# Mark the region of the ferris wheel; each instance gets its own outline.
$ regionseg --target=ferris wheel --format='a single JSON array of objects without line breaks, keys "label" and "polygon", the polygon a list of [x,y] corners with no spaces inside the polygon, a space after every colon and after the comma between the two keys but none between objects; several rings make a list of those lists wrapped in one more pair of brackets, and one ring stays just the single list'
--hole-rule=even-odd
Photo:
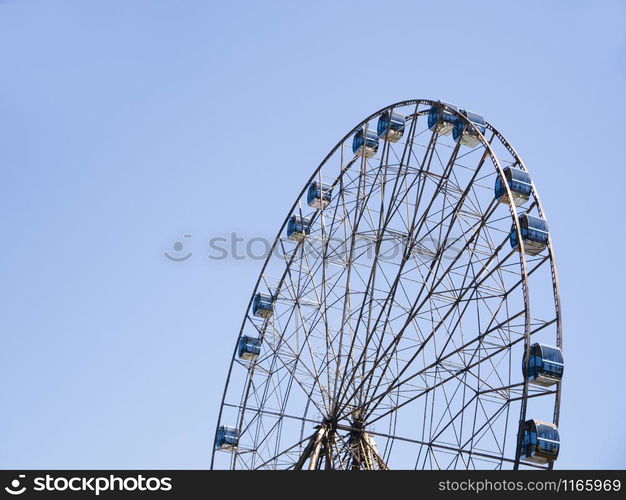
[{"label": "ferris wheel", "polygon": [[528,169],[504,136],[481,116],[442,101],[408,100],[383,108],[359,123],[330,152],[309,178],[282,224],[250,298],[229,369],[215,435],[211,468],[252,469],[457,469],[552,468],[561,447],[558,430],[563,359],[559,289],[553,249],[545,214]]}]

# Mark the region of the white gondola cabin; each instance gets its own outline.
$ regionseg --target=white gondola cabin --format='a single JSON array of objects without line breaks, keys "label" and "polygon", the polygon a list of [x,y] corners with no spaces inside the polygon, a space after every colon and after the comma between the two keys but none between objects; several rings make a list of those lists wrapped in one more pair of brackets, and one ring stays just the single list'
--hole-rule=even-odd
[{"label": "white gondola cabin", "polygon": [[238,354],[240,359],[251,361],[255,361],[258,357],[260,353],[261,347],[261,339],[253,337],[243,336],[239,339],[238,350]]},{"label": "white gondola cabin", "polygon": [[536,385],[547,386],[553,385],[561,381],[564,369],[564,364],[561,350],[557,347],[535,343],[530,346],[530,355],[529,359],[528,370],[526,369],[525,360],[525,355],[522,362],[524,376],[528,378],[529,382]]},{"label": "white gondola cabin", "polygon": [[288,238],[298,241],[302,240],[309,234],[310,230],[310,220],[301,216],[297,215],[292,215],[289,220],[287,227],[287,234]]},{"label": "white gondola cabin", "polygon": [[428,115],[428,126],[431,131],[439,133],[441,135],[448,135],[453,131],[455,123],[457,119],[455,115],[449,110],[458,110],[457,106],[441,101],[439,101],[430,108]]},{"label": "white gondola cabin", "polygon": [[522,170],[510,167],[506,167],[503,171],[504,175],[504,180],[500,175],[496,179],[494,189],[495,198],[501,203],[509,203],[506,188],[507,184],[511,193],[512,200],[515,206],[522,206],[529,198],[532,192],[532,183],[529,174]]},{"label": "white gondola cabin", "polygon": [[[542,252],[547,246],[549,238],[549,234],[547,224],[543,219],[526,214],[522,214],[519,218],[521,229],[521,234],[524,245],[525,252],[530,255],[536,255]],[[514,225],[512,225],[510,236],[510,243],[512,248],[518,250],[520,247],[518,239],[518,234]]]},{"label": "white gondola cabin", "polygon": [[[479,133],[484,135],[486,131],[486,122],[483,116],[477,114],[466,110],[460,110],[460,113],[466,117],[467,121],[460,118],[455,121],[453,131],[453,139],[457,142],[470,147],[474,147],[478,145],[480,141]],[[468,120],[473,126],[473,127],[467,122]]]},{"label": "white gondola cabin", "polygon": [[366,130],[364,126],[354,134],[352,149],[354,154],[368,158],[370,158],[374,156],[378,150],[379,142],[378,136],[376,132],[372,130]]},{"label": "white gondola cabin", "polygon": [[215,445],[216,449],[231,450],[237,449],[239,441],[240,434],[238,430],[234,427],[226,426],[220,426],[218,429]]},{"label": "white gondola cabin", "polygon": [[307,194],[307,201],[308,205],[318,209],[323,209],[331,202],[332,198],[332,187],[326,184],[317,182],[312,182],[309,187]]},{"label": "white gondola cabin", "polygon": [[539,464],[547,464],[552,462],[557,459],[560,447],[560,440],[558,430],[555,424],[534,420],[529,420],[525,422],[520,459]]},{"label": "white gondola cabin", "polygon": [[389,140],[387,141],[396,142],[402,138],[404,132],[406,119],[405,115],[388,111],[386,111],[380,115],[377,125],[377,134],[379,138]]},{"label": "white gondola cabin", "polygon": [[261,293],[257,293],[253,300],[252,309],[253,315],[257,317],[261,317],[267,319],[273,315],[274,311],[274,297],[266,294]]}]

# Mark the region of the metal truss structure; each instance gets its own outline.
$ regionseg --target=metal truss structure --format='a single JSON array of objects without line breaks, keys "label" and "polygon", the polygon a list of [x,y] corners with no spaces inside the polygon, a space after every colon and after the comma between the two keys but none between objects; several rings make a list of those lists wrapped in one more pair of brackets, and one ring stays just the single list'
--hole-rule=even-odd
[{"label": "metal truss structure", "polygon": [[[451,111],[480,138],[473,148],[428,128],[427,115],[435,100],[411,100],[393,104],[365,118],[338,143],[315,170],[284,220],[251,296],[239,335],[262,339],[261,350],[255,360],[240,359],[235,348],[217,423],[233,423],[240,434],[238,447],[213,453],[211,468],[254,469],[401,469],[550,468],[552,466],[520,462],[522,424],[530,414],[559,424],[560,383],[552,387],[531,386],[522,374],[521,363],[528,360],[531,339],[562,347],[559,289],[552,242],[538,255],[511,249],[508,241],[512,224],[519,234],[522,213],[546,218],[535,185],[524,207],[494,199],[493,184],[507,166],[527,171],[525,164],[504,136],[488,122],[482,134],[462,113]],[[377,117],[391,111],[406,115],[406,126],[400,141],[382,139],[373,156],[353,154],[349,143],[355,131],[375,129]],[[313,181],[330,187],[333,196],[325,206],[313,207],[307,203],[307,189]],[[273,313],[264,318],[252,315],[251,304],[257,292],[273,297]],[[286,236],[287,221],[295,215],[309,222],[308,232],[296,238]]]}]

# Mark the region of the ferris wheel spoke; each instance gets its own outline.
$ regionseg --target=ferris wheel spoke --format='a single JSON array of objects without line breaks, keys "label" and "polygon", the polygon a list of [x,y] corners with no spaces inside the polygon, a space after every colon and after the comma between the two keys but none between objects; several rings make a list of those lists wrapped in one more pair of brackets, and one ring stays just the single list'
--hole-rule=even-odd
[{"label": "ferris wheel spoke", "polygon": [[[321,369],[316,364],[315,360],[317,356],[314,349],[311,344],[310,333],[306,331],[305,327],[310,320],[302,314],[301,303],[303,298],[300,284],[296,286],[292,279],[290,271],[288,274],[294,289],[291,291],[292,299],[296,305],[294,309],[298,311],[300,324],[303,328],[297,327],[295,332],[302,330],[303,336],[302,349],[293,353],[304,366],[310,363],[312,368],[314,383],[321,383]],[[320,300],[313,278],[310,278],[315,292],[315,302],[319,304]],[[307,363],[302,360],[304,352],[304,346],[306,346],[308,352]],[[326,401],[325,406],[327,410],[330,405],[330,394],[326,392]],[[321,386],[320,394],[324,402],[324,391]],[[304,247],[301,247],[303,255],[305,256]],[[299,278],[302,273],[298,273]]]},{"label": "ferris wheel spoke", "polygon": [[[506,305],[505,311],[508,311],[508,298],[510,293],[502,282],[502,287],[497,294],[491,297],[495,298],[499,300],[496,310],[492,310],[488,302],[482,292],[480,287],[476,287],[476,297],[470,297],[466,300],[475,300],[478,323],[480,325],[481,310],[480,305],[482,305],[491,316],[490,321],[485,328],[489,329],[498,316],[501,309]],[[470,260],[465,271],[462,282],[460,285],[460,291],[466,288],[471,269],[471,274],[476,281],[477,275],[475,268],[475,263]],[[444,353],[449,343],[453,344],[453,350],[457,348],[452,332],[449,332],[449,336],[440,352],[439,358]],[[458,309],[460,304],[456,304],[458,320],[452,329],[453,333],[461,323],[465,308],[461,311]],[[500,336],[500,340],[504,343],[509,342],[510,338],[503,338],[501,335],[502,331],[499,329],[495,332]],[[462,350],[463,355],[462,360],[466,364],[465,351]],[[501,275],[499,266],[496,274]],[[491,359],[489,361],[493,367]],[[461,341],[464,336],[461,335]],[[481,378],[475,377],[479,380]]]},{"label": "ferris wheel spoke", "polygon": [[[493,437],[495,443],[498,443],[498,439],[493,430],[492,424],[504,411],[511,402],[505,402],[489,417],[486,420],[479,428],[474,431],[468,440],[461,446],[465,449],[468,445],[477,446],[480,441],[480,434],[488,431]],[[486,418],[487,417],[487,413],[479,397],[475,400],[480,404]],[[498,451],[504,456],[504,449],[501,447]]]},{"label": "ferris wheel spoke", "polygon": [[[276,393],[277,389],[276,385],[273,390],[269,391],[270,383],[275,384],[275,375],[278,370],[283,370],[287,373],[282,376],[289,376],[291,380],[295,380],[299,387],[320,413],[323,413],[323,406],[313,397],[312,390],[315,386],[307,387],[303,384],[303,378],[296,373],[298,362],[297,356],[294,360],[286,360],[275,350],[274,354],[271,358],[271,366],[266,370],[267,374],[265,383],[263,385],[263,393],[259,405],[264,405],[271,396]],[[245,395],[246,402],[249,395]],[[245,401],[242,405],[245,406]],[[257,391],[255,390],[253,396]]]},{"label": "ferris wheel spoke", "polygon": [[[409,376],[400,382],[397,377],[385,392],[377,396],[373,396],[369,403],[370,412],[373,412],[376,408],[371,406],[372,403],[376,404],[390,392],[404,386],[417,377],[422,376],[430,370],[441,365],[454,356],[460,351],[462,351],[474,344],[480,345],[487,336],[503,327],[524,314],[523,310],[501,322],[497,325],[487,329],[484,333],[469,341],[465,344],[457,349],[445,355],[444,354],[445,347],[436,358],[434,362],[426,366],[421,370]],[[500,349],[505,350],[510,344],[506,344]],[[458,374],[464,373],[467,370],[460,370]]]},{"label": "ferris wheel spoke", "polygon": [[[421,309],[430,299],[447,274],[458,260],[481,230],[484,217],[478,228],[470,238],[462,250],[458,254],[445,272],[440,277],[436,284],[430,290],[424,299],[417,306],[420,297],[418,296],[407,316],[406,322],[397,334],[395,334],[394,339],[390,345],[381,352],[381,345],[377,351],[377,359],[376,364],[381,363],[383,360],[397,344],[403,332],[411,323],[411,322],[417,315]],[[420,346],[412,358],[413,361],[420,353],[428,341],[435,334],[431,332]],[[485,266],[486,269],[493,259],[491,259]],[[505,242],[503,242],[497,250],[503,247]],[[396,282],[400,280],[400,273],[396,279]],[[504,260],[512,254],[511,252]],[[456,301],[463,297],[461,295]],[[383,315],[381,311],[379,318]],[[397,287],[394,282],[394,289]],[[430,266],[432,270],[433,265]]]},{"label": "ferris wheel spoke", "polygon": [[[479,395],[475,394],[466,402],[464,401],[463,405],[456,413],[456,414],[446,421],[446,423],[437,434],[434,435],[431,439],[431,441],[436,441],[446,430],[450,426],[458,419],[463,416],[465,411],[474,401]],[[439,427],[443,422],[443,415],[442,417],[433,432],[438,432]]]},{"label": "ferris wheel spoke", "polygon": [[[409,310],[410,318],[414,318],[421,309],[424,304],[431,299],[431,297],[437,294],[438,285],[439,286],[443,280],[441,278],[438,283],[434,287],[430,289],[429,294],[423,302],[422,306],[416,311],[414,307],[410,312]],[[455,310],[453,309],[463,300],[464,296],[463,295],[457,296],[452,305],[448,310],[448,314],[444,317],[442,322],[434,328],[438,329],[442,325],[445,320],[445,317]],[[423,340],[422,344],[425,345],[426,342],[431,339],[433,335],[432,331],[430,336]],[[454,262],[446,272],[446,275],[452,268]],[[407,324],[402,328],[406,328]]]},{"label": "ferris wheel spoke", "polygon": [[[268,468],[268,466],[272,464],[275,465],[278,459],[279,458],[293,451],[304,443],[310,440],[312,436],[310,436],[305,438],[274,455],[261,464],[255,467],[255,469],[261,469]],[[289,459],[286,461],[291,462]],[[288,468],[292,468],[292,466]]]},{"label": "ferris wheel spoke", "polygon": [[[355,249],[355,238],[358,226],[365,209],[357,210],[354,222],[350,230],[345,231],[351,235],[347,259],[347,268],[344,292],[342,317],[337,350],[337,362],[333,382],[333,403],[336,401],[338,389],[337,383],[341,365],[345,331],[345,327],[349,320],[351,306],[350,285],[350,280],[353,269],[352,263]],[[363,185],[359,185],[359,190],[357,198],[363,197],[367,200],[369,195],[365,193],[367,188]],[[350,362],[350,351],[345,358],[345,365],[348,366]],[[363,164],[367,160],[363,156]],[[356,335],[352,335],[352,343]],[[366,200],[361,205],[366,206]]]},{"label": "ferris wheel spoke", "polygon": [[[430,210],[430,208],[438,194],[441,192],[442,183],[444,179],[448,178],[450,169],[454,164],[456,155],[458,152],[458,145],[453,152],[446,168],[445,175],[441,176],[440,180],[434,195],[430,203],[424,212],[426,214],[421,218],[419,227],[417,231],[418,235],[427,215]],[[479,165],[474,174],[474,176],[476,175],[483,163],[486,156],[486,152],[481,159]],[[462,204],[465,194],[461,198],[461,199],[457,205],[457,209],[460,204]],[[396,287],[395,289],[395,285],[390,295],[395,293]],[[450,228],[453,227],[451,223]],[[397,335],[396,338],[400,338]],[[431,268],[432,271],[432,265]],[[419,295],[418,298],[419,301]],[[466,191],[467,193],[467,188]],[[399,275],[400,277],[400,272]],[[380,320],[380,315],[379,318]],[[367,341],[366,344],[367,346]]]},{"label": "ferris wheel spoke", "polygon": [[[373,277],[373,272],[375,268],[378,257],[378,251],[380,244],[380,239],[378,236],[376,239],[376,246],[377,250],[375,256],[375,262],[370,275],[369,280],[370,282]],[[393,195],[397,192],[399,181],[401,177],[398,175],[394,184],[391,199],[392,200],[397,198]],[[367,301],[367,293],[366,293],[361,304],[360,309],[359,315],[361,316],[364,308]],[[412,146],[412,140],[407,140],[404,150],[402,158],[404,158],[407,150],[407,146]],[[413,129],[415,121],[413,121],[411,125],[411,129],[410,136],[412,137]],[[384,206],[381,201],[381,208],[380,213],[382,217]],[[349,352],[353,350],[354,346],[351,344]],[[435,136],[433,135],[431,139],[431,144],[433,141]],[[404,164],[402,159],[400,165]],[[357,325],[357,330],[360,323],[360,321]],[[404,170],[406,176],[407,169]],[[404,182],[404,178],[402,178],[402,182]],[[383,232],[379,232],[376,234],[380,234]],[[398,172],[400,175],[400,168]],[[355,333],[354,339],[356,336],[356,331]],[[396,205],[399,206],[400,202]],[[342,380],[342,386],[343,384],[343,378]],[[387,220],[389,217],[387,215]],[[385,225],[388,223],[386,221]],[[384,232],[385,227],[383,227]],[[369,282],[368,285],[369,288]]]},{"label": "ferris wheel spoke", "polygon": [[[461,446],[461,442],[462,429],[459,429],[453,417],[451,405],[457,393],[463,386],[465,382],[463,380],[466,374],[462,374],[464,376],[456,378],[457,384],[451,396],[449,398],[445,384],[441,386],[439,392],[443,395],[444,401],[443,407],[444,409],[441,414],[440,421],[446,419],[451,422],[452,436],[450,436],[459,447]],[[431,428],[430,432],[431,436],[429,441],[434,443],[435,439],[431,435],[435,432],[439,423],[437,423],[435,429]],[[439,377],[438,371],[441,369],[438,367],[435,373],[435,379]],[[436,392],[433,392],[433,400],[436,396]],[[440,368],[445,371],[445,366]],[[431,416],[435,417],[434,411]]]},{"label": "ferris wheel spoke", "polygon": [[[252,383],[244,401],[241,402],[238,407],[243,410],[250,407],[248,401],[253,397],[258,408],[265,408],[270,398],[276,397],[278,404],[278,408],[281,413],[284,412],[284,404],[286,399],[280,396],[280,388],[284,380],[288,380],[287,395],[289,394],[293,382],[293,378],[287,369],[276,381],[276,377],[268,377],[263,384],[259,384],[260,387]],[[252,417],[246,426],[254,424],[255,417]],[[257,416],[262,414],[256,410],[251,412]],[[241,425],[239,425],[244,433],[248,428]],[[259,399],[258,392],[262,387],[262,392]],[[277,371],[273,373],[279,373]]]},{"label": "ferris wheel spoke", "polygon": [[[396,407],[393,411],[396,411],[402,407],[409,404],[428,393],[430,391],[449,381],[454,379],[464,372],[474,368],[484,361],[503,352],[524,340],[524,336],[520,336],[519,338],[514,340],[509,344],[502,347],[487,355],[483,358],[470,364],[466,367],[460,370],[454,375],[445,379],[437,384],[432,386],[416,395],[411,397]],[[534,329],[531,333],[531,335],[536,333],[556,322],[556,318]],[[368,421],[373,423],[388,415],[392,411],[387,411],[378,416]],[[407,377],[407,381],[412,379],[424,373],[427,370],[423,369],[418,372]],[[378,400],[384,396],[384,395],[376,396],[375,399]],[[437,366],[437,362],[430,365],[430,368]]]},{"label": "ferris wheel spoke", "polygon": [[[412,148],[412,139],[415,128],[416,119],[411,122],[409,137],[411,138],[406,142],[402,156],[404,158],[408,149]],[[354,341],[356,337],[356,330],[353,335],[346,359],[345,367],[349,366],[349,359],[354,348]],[[348,260],[350,267],[349,271],[352,270],[352,254],[354,246],[354,234],[357,229],[353,229],[351,243]],[[360,309],[359,318],[362,317],[363,310],[367,297],[367,293],[365,293]],[[399,181],[401,178],[399,174],[396,178],[393,189],[393,193],[395,193],[398,187]],[[342,379],[341,384],[337,384],[337,377],[335,377],[335,389],[336,391],[343,386],[344,380]],[[386,140],[385,146],[388,155],[389,148],[389,144]],[[340,338],[339,351],[341,357],[342,341]],[[381,208],[380,212],[382,217],[384,206],[381,201]],[[350,271],[347,277],[346,283],[348,284],[350,280]],[[346,299],[348,296],[349,284],[346,287]],[[357,330],[360,323],[360,318],[357,324]],[[400,160],[400,167],[404,161]],[[337,367],[337,374],[339,371],[339,364]],[[397,173],[400,174],[401,170],[400,168]],[[343,336],[343,325],[342,327],[342,338]],[[385,189],[382,184],[381,189]],[[395,199],[392,193],[392,199]],[[370,275],[370,280],[372,279],[372,275]]]},{"label": "ferris wheel spoke", "polygon": [[[525,311],[519,313],[496,326],[491,330],[462,346],[461,349],[468,347],[472,344],[477,343],[478,344],[472,355],[473,358],[476,354],[481,342],[493,331],[500,328],[517,317],[522,315]],[[524,339],[521,335],[518,339],[513,340],[510,344],[504,345],[487,357],[458,371],[457,375],[465,372],[478,365],[483,361],[499,354],[515,344]],[[400,384],[398,386],[404,385],[414,378],[421,375],[430,369],[436,367],[448,358],[456,354],[456,350],[444,357],[439,356],[435,362],[416,373],[411,375]],[[557,317],[552,320],[544,323],[532,330],[531,335],[535,334],[546,328],[557,321]],[[441,382],[444,383],[455,377],[451,377]],[[514,387],[520,384],[515,384],[508,387]],[[487,392],[494,390],[492,387]],[[382,396],[377,396],[376,399],[380,398]],[[416,397],[423,396],[421,394]]]},{"label": "ferris wheel spoke", "polygon": [[[278,419],[268,428],[266,428],[262,413],[258,412],[254,412],[250,420],[246,420],[246,409],[244,406],[241,412],[240,428],[245,432],[247,428],[252,428],[253,424],[257,430],[254,434],[254,439],[251,450],[243,452],[252,454],[251,464],[254,466],[256,456],[260,447],[264,445],[270,438],[273,433],[282,426],[282,417]],[[286,394],[279,406],[280,413],[284,413],[286,400],[291,390],[294,378],[290,378],[287,385]],[[234,456],[233,461],[237,461],[237,456],[242,453],[238,450]],[[263,401],[259,405],[262,409],[267,404]],[[276,441],[276,446],[279,446],[279,437]],[[277,389],[276,384],[274,384],[274,390]],[[263,399],[266,399],[266,393]],[[246,424],[244,427],[244,420]]]},{"label": "ferris wheel spoke", "polygon": [[[498,463],[503,461],[514,464],[515,460],[507,457],[503,457],[496,455],[447,445],[438,443],[431,443],[427,441],[419,440],[402,436],[394,435],[390,435],[374,431],[368,433],[375,437],[381,437],[414,444],[445,450],[468,455],[473,455],[484,458],[491,459]],[[337,428],[348,431],[352,429],[350,426],[338,425]],[[543,466],[529,463],[528,466],[540,469],[546,469]]]},{"label": "ferris wheel spoke", "polygon": [[[385,306],[381,309],[381,313],[379,314],[371,332],[366,332],[366,337],[365,346],[360,355],[357,364],[363,361],[364,355],[376,329],[386,305],[392,301],[397,290],[397,278],[391,291],[385,301]],[[412,246],[412,235],[417,226],[417,233],[425,221],[423,215],[418,221],[415,217],[420,203],[416,202],[414,210],[414,221],[409,229],[407,237],[411,243],[408,249],[409,253]],[[349,372],[346,367],[342,380],[341,387],[349,387],[354,383],[355,371]],[[453,151],[447,166],[447,170],[449,171],[454,163],[454,159],[458,151],[458,145]],[[399,277],[407,260],[406,251],[402,261],[398,275]],[[445,176],[442,176],[439,181],[437,192],[438,192]],[[434,197],[424,212],[427,213],[434,200]],[[436,135],[430,143],[434,145],[436,142]],[[345,381],[349,374],[350,378],[347,383]],[[425,154],[429,155],[429,150],[427,150]],[[363,382],[361,382],[358,387],[360,388]],[[426,161],[426,156],[424,161],[422,164]],[[419,192],[422,193],[423,189]]]},{"label": "ferris wheel spoke", "polygon": [[[308,340],[308,333],[306,337]],[[317,380],[319,377],[316,377]],[[293,294],[292,293],[292,295],[293,295]],[[304,322],[303,321],[303,323],[304,323]],[[283,330],[284,332],[284,329]]]},{"label": "ferris wheel spoke", "polygon": [[[474,173],[470,183],[457,203],[454,212],[453,220],[449,225],[444,241],[448,238],[451,230],[454,225],[454,220],[459,209],[463,204],[471,183],[480,170],[487,155],[485,151]],[[415,301],[415,305],[418,303],[423,291],[424,291],[429,278],[432,273],[433,268],[435,268],[435,272],[432,277],[436,276],[440,265],[443,252],[440,251],[429,268],[428,276],[423,281],[424,285],[420,291]],[[394,350],[401,338],[404,331],[410,322],[407,321],[399,333],[395,335],[394,340],[390,347]],[[441,276],[437,285],[429,290],[428,297],[432,296],[432,290],[437,288],[446,276],[450,268]],[[437,190],[434,197],[426,211],[427,214],[430,208],[439,191]],[[481,224],[477,232],[479,232],[484,224],[484,215],[480,220]],[[387,355],[389,351],[389,346],[385,351],[384,355]],[[413,313],[409,313],[409,318],[415,317]],[[432,335],[426,338],[426,342],[432,338]],[[371,381],[371,376],[368,385],[368,391]],[[460,251],[457,259],[460,257],[461,253]],[[422,307],[420,306],[417,311]],[[425,219],[424,215],[423,219]],[[418,233],[419,235],[419,228]]]},{"label": "ferris wheel spoke", "polygon": [[[485,411],[483,400],[486,397],[484,392],[479,392],[470,386],[464,380],[470,372],[465,372],[462,378],[457,379],[459,382],[455,390],[455,394],[463,386],[463,393],[462,408],[453,417],[450,412],[450,407],[455,395],[454,393],[449,401],[445,390],[446,384],[441,386],[443,390],[447,405],[450,418],[445,426],[434,436],[429,439],[435,442],[451,424],[454,428],[454,423],[459,416],[463,417],[466,408],[476,400],[476,404],[480,404],[483,410],[485,418],[494,419],[500,414],[503,408],[497,407],[493,417],[489,417],[486,409]],[[455,434],[459,446],[465,448],[469,440],[463,444],[461,442],[461,437],[464,433],[463,428],[463,419],[461,418],[459,433],[455,430]],[[466,402],[465,394],[466,387],[475,394]],[[446,415],[443,413],[433,432],[437,432]],[[511,398],[506,398],[501,402],[502,406],[510,404]],[[443,369],[448,371],[444,365]],[[496,443],[500,447],[500,443]],[[499,451],[503,451],[501,447]],[[489,419],[487,423],[491,421]]]}]

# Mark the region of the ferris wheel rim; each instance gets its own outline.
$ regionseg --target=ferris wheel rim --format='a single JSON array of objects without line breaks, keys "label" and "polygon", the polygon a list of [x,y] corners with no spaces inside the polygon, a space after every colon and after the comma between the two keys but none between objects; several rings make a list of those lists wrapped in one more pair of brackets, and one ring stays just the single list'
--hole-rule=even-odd
[{"label": "ferris wheel rim", "polygon": [[[436,105],[442,101],[427,99],[412,99],[397,102],[384,107],[369,115],[355,126],[333,147],[316,168],[300,192],[280,227],[260,271],[248,303],[246,311],[250,310],[255,296],[258,292],[265,271],[272,258],[272,253],[281,240],[282,235],[288,223],[290,216],[295,213],[299,203],[305,194],[311,183],[315,181],[323,167],[357,130],[365,126],[373,119],[388,111],[391,112],[395,109],[415,105],[416,112],[420,105]],[[504,136],[488,122],[485,122],[486,128],[494,134],[489,142],[482,133],[474,127],[473,123],[457,110],[450,110],[458,119],[465,121],[467,126],[474,129],[482,144],[498,175],[503,175],[503,168],[491,145],[491,141],[496,137],[509,150],[519,166],[524,170],[528,171],[523,161]],[[557,313],[557,346],[562,346],[560,299],[557,273],[551,236],[547,243],[548,254],[553,276],[553,288]],[[531,329],[530,324],[530,302],[528,298],[528,273],[526,267],[526,254],[521,243],[522,251],[519,252],[525,305],[524,311],[526,318],[525,334],[526,338],[526,353],[530,344]],[[237,342],[229,366],[218,416],[218,427],[221,420],[233,368],[236,362],[237,352]],[[515,227],[519,235],[521,230],[517,210],[512,199],[507,185],[509,211]],[[532,195],[540,214],[545,214],[538,192],[533,183]],[[558,384],[555,408],[555,420],[558,424],[558,411],[560,404],[560,384]],[[238,340],[242,337],[248,317],[246,312],[239,332]],[[213,468],[216,450],[212,449],[211,468]],[[525,392],[529,382],[525,381]],[[285,279],[283,275],[279,287]],[[321,211],[317,209],[316,214]],[[291,266],[291,261],[287,267]]]}]

